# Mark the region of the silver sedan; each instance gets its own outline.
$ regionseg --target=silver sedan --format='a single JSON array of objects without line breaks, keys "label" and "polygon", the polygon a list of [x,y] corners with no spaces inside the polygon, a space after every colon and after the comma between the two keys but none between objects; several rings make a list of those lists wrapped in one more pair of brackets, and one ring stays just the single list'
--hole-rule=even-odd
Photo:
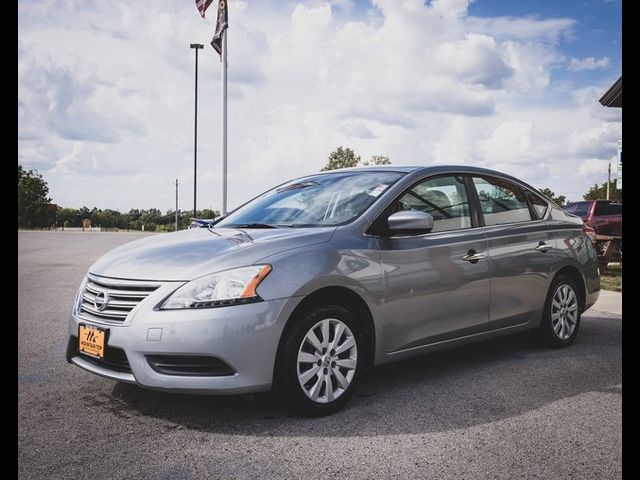
[{"label": "silver sedan", "polygon": [[461,166],[417,167],[387,166],[340,170],[317,174],[287,182],[257,197],[223,217],[188,230],[144,238],[112,250],[91,266],[77,293],[69,321],[67,361],[95,374],[157,390],[213,394],[234,394],[272,390],[288,405],[307,414],[325,414],[340,408],[352,396],[363,369],[436,350],[532,329],[545,344],[553,348],[571,345],[578,333],[581,313],[595,303],[601,288],[596,254],[579,218],[566,213],[530,185],[497,171]]}]

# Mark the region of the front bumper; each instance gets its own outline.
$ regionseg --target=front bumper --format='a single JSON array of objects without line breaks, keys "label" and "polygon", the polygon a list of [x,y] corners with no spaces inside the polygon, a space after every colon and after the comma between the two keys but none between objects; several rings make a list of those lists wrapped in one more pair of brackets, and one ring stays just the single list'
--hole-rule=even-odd
[{"label": "front bumper", "polygon": [[[256,392],[270,389],[279,341],[285,324],[297,302],[293,299],[280,299],[249,304],[216,308],[185,310],[154,310],[157,295],[152,295],[136,308],[122,325],[105,324],[92,320],[86,320],[72,313],[69,320],[70,347],[67,354],[68,361],[92,373],[123,382],[134,383],[142,387],[159,390],[192,393],[233,394]],[[95,364],[78,354],[72,343],[77,336],[79,323],[92,325],[109,330],[107,345],[122,349],[126,354],[131,373],[117,371]],[[226,376],[189,376],[161,374],[152,369],[147,359],[149,355],[214,356],[229,365],[236,373]]]}]

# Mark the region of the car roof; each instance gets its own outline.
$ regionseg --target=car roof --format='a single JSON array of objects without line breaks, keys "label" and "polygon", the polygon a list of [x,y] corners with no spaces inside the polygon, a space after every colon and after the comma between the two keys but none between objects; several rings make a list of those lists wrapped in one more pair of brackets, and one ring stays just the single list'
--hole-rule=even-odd
[{"label": "car roof", "polygon": [[522,180],[505,173],[486,168],[464,165],[435,165],[431,166],[409,165],[376,165],[374,166],[368,166],[339,169],[320,172],[322,174],[328,174],[336,172],[344,172],[351,171],[356,172],[377,171],[398,172],[407,174],[411,173],[420,174],[443,174],[451,172],[492,176],[499,177],[519,184],[537,192],[538,190]]}]

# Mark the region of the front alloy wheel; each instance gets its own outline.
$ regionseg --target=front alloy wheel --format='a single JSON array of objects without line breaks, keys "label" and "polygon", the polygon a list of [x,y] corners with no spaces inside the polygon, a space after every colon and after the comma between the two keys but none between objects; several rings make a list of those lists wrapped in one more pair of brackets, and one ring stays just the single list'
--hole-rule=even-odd
[{"label": "front alloy wheel", "polygon": [[298,352],[297,363],[298,381],[304,392],[310,400],[320,403],[329,403],[339,398],[349,387],[355,375],[358,355],[356,342],[352,332],[347,325],[337,318],[327,318],[316,323],[307,333],[303,339]]},{"label": "front alloy wheel", "polygon": [[341,408],[351,397],[358,381],[363,341],[358,323],[354,315],[341,305],[324,305],[312,307],[290,319],[290,327],[283,337],[274,374],[274,391],[286,405],[308,415],[322,415],[334,412]]}]

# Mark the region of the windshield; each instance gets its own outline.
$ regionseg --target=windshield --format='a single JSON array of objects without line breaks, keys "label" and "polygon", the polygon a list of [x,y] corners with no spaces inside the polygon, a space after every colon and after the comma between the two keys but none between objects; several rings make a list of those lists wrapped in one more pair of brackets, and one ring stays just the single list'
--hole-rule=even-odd
[{"label": "windshield", "polygon": [[565,209],[568,213],[583,217],[589,215],[589,210],[592,204],[591,202],[577,202],[568,205]]},{"label": "windshield", "polygon": [[217,223],[214,228],[242,227],[264,228],[281,226],[294,227],[308,227],[333,226],[348,223],[360,215],[390,186],[403,176],[403,173],[375,171],[353,171],[316,175],[294,180],[268,191],[239,208]]}]

